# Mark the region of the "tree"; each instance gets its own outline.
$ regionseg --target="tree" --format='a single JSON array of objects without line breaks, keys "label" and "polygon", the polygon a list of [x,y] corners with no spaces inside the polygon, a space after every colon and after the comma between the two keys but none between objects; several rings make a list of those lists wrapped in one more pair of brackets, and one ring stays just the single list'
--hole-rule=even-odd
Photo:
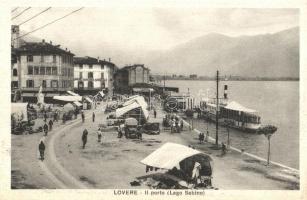
[{"label": "tree", "polygon": [[270,161],[270,140],[272,135],[277,131],[277,127],[276,127],[272,125],[268,125],[264,126],[258,129],[260,130],[256,131],[260,134],[263,134],[268,140],[268,150],[267,165],[269,165]]}]

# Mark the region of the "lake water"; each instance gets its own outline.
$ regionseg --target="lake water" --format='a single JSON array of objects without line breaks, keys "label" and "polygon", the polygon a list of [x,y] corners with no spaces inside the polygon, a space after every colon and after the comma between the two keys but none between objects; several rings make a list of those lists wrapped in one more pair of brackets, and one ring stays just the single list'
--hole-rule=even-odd
[{"label": "lake water", "polygon": [[[222,81],[219,88],[220,92],[219,95],[223,96],[223,85],[228,84],[228,97],[230,101],[236,101],[244,106],[258,111],[261,117],[262,124],[272,124],[279,128],[271,138],[271,160],[281,163],[299,170],[299,81]],[[240,149],[244,149],[245,151],[262,157],[267,159],[268,142],[264,135],[251,134],[238,131],[231,129],[230,134],[231,145]],[[179,92],[184,93],[189,92],[196,97],[196,102],[202,95],[206,95],[209,88],[209,94],[214,95],[216,90],[216,82],[212,81],[196,81],[174,80],[167,80],[165,86],[179,87]],[[208,124],[206,121],[202,120],[194,123],[195,127],[201,130],[205,130],[208,125],[210,136],[215,138],[215,124]],[[225,128],[221,127],[219,133],[219,141],[227,142],[227,132]]]}]

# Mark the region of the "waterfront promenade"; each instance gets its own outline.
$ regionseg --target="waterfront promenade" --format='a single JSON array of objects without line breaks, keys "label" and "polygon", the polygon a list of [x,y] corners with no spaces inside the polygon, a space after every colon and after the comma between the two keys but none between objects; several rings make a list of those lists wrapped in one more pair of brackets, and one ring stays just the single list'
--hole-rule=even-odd
[{"label": "waterfront promenade", "polygon": [[[187,145],[191,145],[197,149],[211,155],[213,162],[213,177],[212,182],[214,187],[220,190],[231,189],[268,190],[299,189],[299,176],[296,172],[276,165],[266,166],[264,162],[258,160],[246,155],[230,149],[225,156],[221,156],[221,150],[215,150],[212,143],[199,144],[197,133],[190,131],[187,126],[182,133],[170,133],[170,129],[161,131],[160,135],[151,135],[143,134],[143,141],[121,138],[117,138],[117,133],[114,129],[103,133],[102,143],[97,143],[97,136],[96,132],[99,124],[105,123],[106,116],[103,111],[105,106],[101,105],[95,110],[86,111],[86,118],[85,123],[81,122],[80,115],[77,120],[73,120],[63,125],[59,121],[55,126],[54,131],[50,132],[48,136],[45,140],[47,146],[46,155],[46,160],[42,162],[38,158],[37,149],[39,140],[43,137],[43,133],[28,135],[12,135],[12,146],[15,145],[12,154],[12,187],[17,188],[94,188],[104,189],[125,188],[148,188],[144,185],[133,187],[129,184],[140,176],[146,175],[145,170],[145,166],[138,162],[166,142],[172,142]],[[88,140],[85,150],[81,148],[81,135],[85,127],[89,131]],[[150,113],[150,120],[162,122],[163,112],[158,110],[157,119],[153,119],[153,112]],[[94,123],[92,122],[91,115],[93,111],[96,113],[96,119]]]}]

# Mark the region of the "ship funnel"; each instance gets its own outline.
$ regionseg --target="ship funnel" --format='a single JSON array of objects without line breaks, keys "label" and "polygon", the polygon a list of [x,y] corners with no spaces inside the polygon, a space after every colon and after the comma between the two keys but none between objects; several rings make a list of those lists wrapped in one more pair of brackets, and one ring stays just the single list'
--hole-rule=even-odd
[{"label": "ship funnel", "polygon": [[224,85],[224,99],[228,99],[227,90],[228,92],[228,85]]}]

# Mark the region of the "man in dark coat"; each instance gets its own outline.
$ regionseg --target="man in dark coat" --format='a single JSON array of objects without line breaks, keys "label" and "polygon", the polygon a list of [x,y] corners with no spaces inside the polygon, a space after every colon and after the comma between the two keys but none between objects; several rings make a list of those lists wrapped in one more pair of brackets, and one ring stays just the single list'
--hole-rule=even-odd
[{"label": "man in dark coat", "polygon": [[83,110],[81,115],[82,119],[83,124],[84,123],[85,117]]},{"label": "man in dark coat", "polygon": [[49,130],[52,131],[53,121],[51,119],[49,122]]},{"label": "man in dark coat", "polygon": [[84,129],[82,136],[83,148],[84,149],[87,142],[87,137],[88,133],[87,129]]},{"label": "man in dark coat", "polygon": [[156,118],[157,113],[155,109],[154,112],[154,118]]},{"label": "man in dark coat", "polygon": [[47,122],[47,114],[45,110],[44,115],[44,121]]},{"label": "man in dark coat", "polygon": [[95,122],[95,113],[93,111],[92,117],[92,121]]},{"label": "man in dark coat", "polygon": [[44,158],[45,145],[43,141],[41,141],[39,145],[40,158],[43,162]]},{"label": "man in dark coat", "polygon": [[43,127],[43,129],[46,137],[48,134],[48,125],[45,123]]}]

